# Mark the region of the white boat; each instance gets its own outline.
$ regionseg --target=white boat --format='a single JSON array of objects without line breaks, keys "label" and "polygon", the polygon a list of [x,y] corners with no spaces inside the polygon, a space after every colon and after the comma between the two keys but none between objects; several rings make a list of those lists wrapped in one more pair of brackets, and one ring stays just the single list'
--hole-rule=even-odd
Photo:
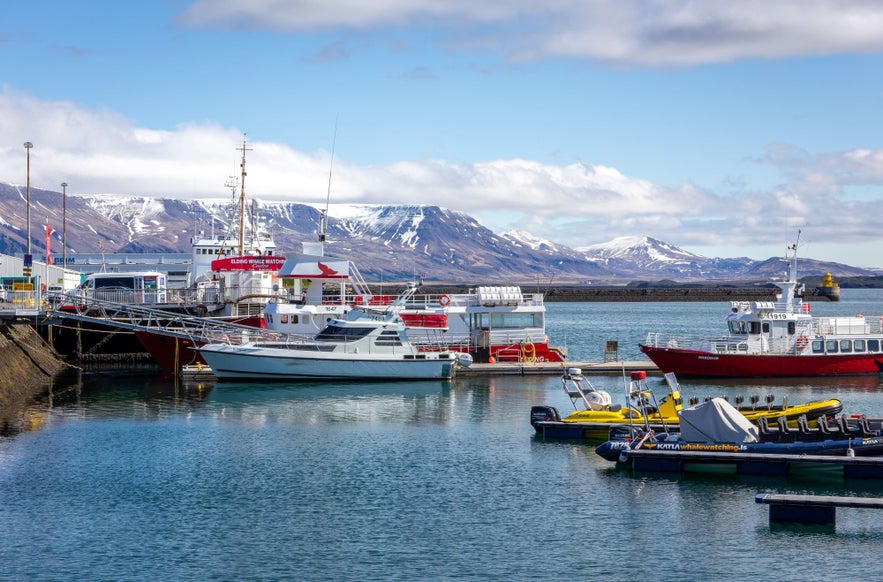
[{"label": "white boat", "polygon": [[364,380],[451,379],[458,366],[471,364],[470,356],[441,349],[437,350],[418,349],[408,338],[407,328],[399,315],[400,307],[409,293],[405,293],[390,310],[374,311],[365,308],[352,310],[346,319],[334,319],[314,337],[309,339],[262,342],[248,342],[240,344],[211,343],[196,348],[219,380],[320,380],[343,379]]}]

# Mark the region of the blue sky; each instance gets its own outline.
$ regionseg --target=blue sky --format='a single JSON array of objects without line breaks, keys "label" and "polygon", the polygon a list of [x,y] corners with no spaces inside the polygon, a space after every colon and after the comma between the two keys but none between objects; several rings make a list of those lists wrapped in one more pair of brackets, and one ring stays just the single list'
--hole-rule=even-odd
[{"label": "blue sky", "polygon": [[0,181],[26,183],[24,141],[31,141],[31,184],[57,191],[66,180],[69,193],[224,198],[226,177],[236,172],[237,148],[246,132],[250,146],[247,194],[261,201],[325,202],[333,147],[332,203],[435,204],[470,214],[495,231],[521,230],[577,249],[623,236],[652,236],[705,256],[765,258],[782,254],[801,228],[802,256],[883,268],[883,2],[861,0],[702,1],[672,0],[488,0],[479,3],[462,0],[159,0],[151,2],[8,2],[0,28]]}]

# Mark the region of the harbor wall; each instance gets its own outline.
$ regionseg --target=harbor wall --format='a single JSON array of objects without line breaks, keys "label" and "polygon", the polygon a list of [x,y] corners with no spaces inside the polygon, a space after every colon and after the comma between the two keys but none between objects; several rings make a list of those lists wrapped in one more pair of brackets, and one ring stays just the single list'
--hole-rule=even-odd
[{"label": "harbor wall", "polygon": [[52,380],[62,372],[72,367],[68,364],[64,363],[28,323],[2,323],[0,327],[0,368],[3,372],[0,376],[0,416],[9,411],[18,409],[29,400],[41,394]]}]

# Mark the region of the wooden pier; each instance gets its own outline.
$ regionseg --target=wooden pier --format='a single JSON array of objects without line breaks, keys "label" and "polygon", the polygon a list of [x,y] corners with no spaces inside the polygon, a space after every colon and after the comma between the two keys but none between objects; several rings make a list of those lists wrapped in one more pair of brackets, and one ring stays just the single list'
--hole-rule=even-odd
[{"label": "wooden pier", "polygon": [[874,497],[829,496],[763,493],[755,497],[756,503],[769,505],[769,523],[792,523],[826,525],[834,525],[836,518],[836,507],[883,509],[883,498]]}]

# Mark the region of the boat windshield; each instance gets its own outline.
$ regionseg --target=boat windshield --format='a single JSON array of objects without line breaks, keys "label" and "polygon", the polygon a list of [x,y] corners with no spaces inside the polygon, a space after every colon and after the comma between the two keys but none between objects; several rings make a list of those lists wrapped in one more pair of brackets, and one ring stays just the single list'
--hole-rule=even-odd
[{"label": "boat windshield", "polygon": [[315,336],[315,340],[327,342],[349,342],[363,337],[369,334],[375,327],[344,327],[333,325],[329,325]]}]

